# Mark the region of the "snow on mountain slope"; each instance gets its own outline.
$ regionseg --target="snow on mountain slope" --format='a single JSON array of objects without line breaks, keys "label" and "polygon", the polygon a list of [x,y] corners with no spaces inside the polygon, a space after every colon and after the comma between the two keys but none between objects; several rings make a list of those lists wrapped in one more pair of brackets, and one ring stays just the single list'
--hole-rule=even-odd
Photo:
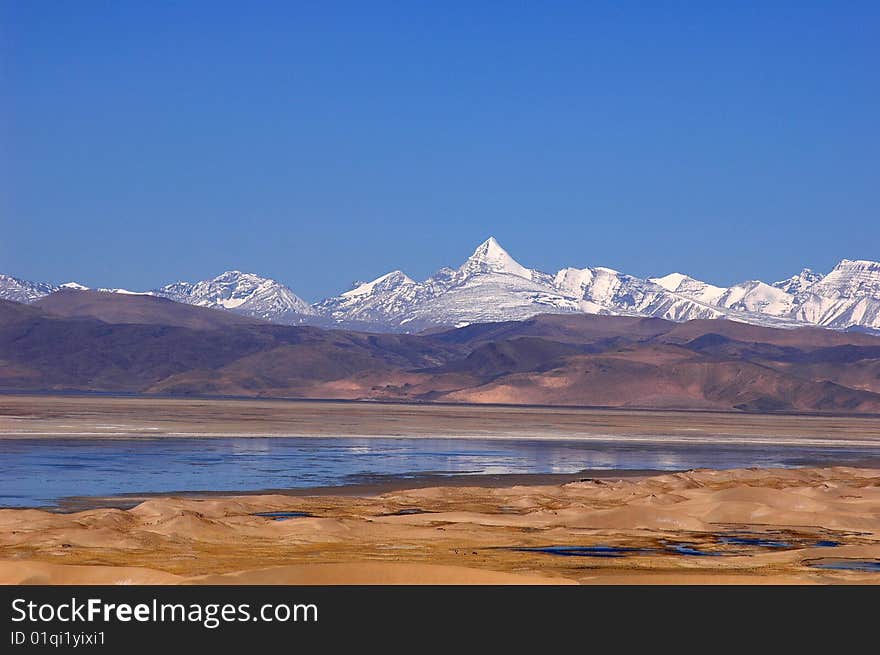
[{"label": "snow on mountain slope", "polygon": [[703,303],[712,304],[716,304],[717,299],[721,297],[728,289],[715,286],[680,273],[673,273],[660,278],[652,278],[648,281],[655,283],[669,291],[697,301]]},{"label": "snow on mountain slope", "polygon": [[356,284],[354,288],[336,297],[326,299],[316,304],[313,309],[319,314],[337,322],[347,322],[360,321],[394,325],[414,302],[419,293],[419,285],[401,271],[393,271],[370,282]]},{"label": "snow on mountain slope", "polygon": [[533,280],[536,272],[523,266],[513,259],[506,250],[505,251],[494,237],[490,237],[476,248],[474,252],[463,265],[459,268],[458,273],[462,279],[483,273],[490,274],[494,273],[508,275]]},{"label": "snow on mountain slope", "polygon": [[796,298],[796,306],[792,314],[795,319],[827,327],[843,329],[855,326],[880,330],[880,262],[844,259],[828,274],[804,289]]},{"label": "snow on mountain slope", "polygon": [[813,284],[822,279],[822,276],[814,272],[808,268],[804,268],[800,273],[784,280],[778,281],[771,285],[789,294],[795,295],[804,291]]},{"label": "snow on mountain slope", "polygon": [[7,275],[0,274],[0,299],[9,300],[22,303],[31,303],[57,290],[57,287],[44,283],[32,282]]},{"label": "snow on mountain slope", "polygon": [[206,307],[226,309],[241,314],[286,324],[296,324],[304,322],[306,318],[315,315],[315,310],[286,286],[274,280],[261,277],[255,274],[236,271],[227,271],[212,279],[195,283],[177,282],[152,291],[153,294],[179,302]]},{"label": "snow on mountain slope", "polygon": [[866,297],[874,299],[880,299],[880,262],[844,259],[827,275],[810,287],[808,291],[825,297],[836,298],[853,298]]},{"label": "snow on mountain slope", "polygon": [[[557,285],[582,299],[582,310],[589,313],[626,314],[657,317],[677,321],[724,318],[743,320],[739,313],[698,300],[703,293],[708,293],[707,288],[724,290],[698,281],[680,274],[672,274],[663,278],[645,280],[602,267],[582,269],[564,269],[558,273],[555,280]],[[696,298],[671,291],[670,287],[674,289],[684,288],[695,292]]]},{"label": "snow on mountain slope", "polygon": [[472,255],[457,269],[443,268],[423,282],[417,283],[400,271],[395,271],[368,283],[357,285],[354,289],[316,304],[316,310],[338,322],[376,320],[399,329],[417,331],[427,327],[463,325],[467,323],[523,319],[542,312],[578,312],[578,302],[554,289],[550,275],[524,267],[513,259],[493,237],[477,247]]},{"label": "snow on mountain slope", "polygon": [[[643,288],[637,288],[636,278],[623,275],[612,269],[603,267],[581,269],[569,268],[559,270],[554,279],[554,285],[568,295],[578,300],[581,311],[600,314],[638,314],[637,306],[643,301]],[[654,285],[658,293],[663,291]]]},{"label": "snow on mountain slope", "polygon": [[794,301],[793,295],[760,281],[749,281],[734,285],[725,290],[713,303],[718,306],[742,312],[761,314],[780,317],[785,317],[790,314]]},{"label": "snow on mountain slope", "polygon": [[540,313],[566,313],[579,311],[579,304],[576,299],[564,295],[543,280],[534,281],[526,277],[510,273],[485,271],[474,274],[466,270],[459,269],[447,279],[434,277],[425,282],[430,289],[398,324],[409,330],[416,330],[435,325],[463,325],[478,322],[487,322],[525,319]]},{"label": "snow on mountain slope", "polygon": [[401,285],[410,285],[416,283],[404,273],[402,271],[396,270],[382,276],[370,282],[362,282],[357,284],[354,289],[341,294],[343,298],[352,301],[386,290],[395,288]]},{"label": "snow on mountain slope", "polygon": [[[371,282],[359,284],[350,291],[314,305],[317,311],[340,325],[350,321],[374,321],[387,327],[411,332],[438,326],[461,326],[469,323],[526,319],[540,313],[562,313],[581,312],[601,314],[654,316],[680,321],[693,319],[728,318],[744,320],[739,311],[714,306],[669,291],[658,284],[603,267],[561,270],[555,276],[520,265],[493,237],[478,246],[470,257],[457,269],[443,268],[423,282],[415,282],[398,270]],[[685,288],[717,289],[718,295],[726,290],[688,279],[676,281],[676,288],[684,283]],[[757,322],[776,324],[780,319],[757,317]]]},{"label": "snow on mountain slope", "polygon": [[100,288],[96,291],[107,293],[112,293],[124,295],[157,295],[152,292],[136,292],[121,288]]},{"label": "snow on mountain slope", "polygon": [[507,320],[521,320],[539,313],[583,312],[600,314],[653,316],[677,321],[724,318],[768,325],[792,325],[796,323],[790,315],[792,296],[763,282],[748,282],[728,288],[711,285],[682,274],[673,274],[660,278],[645,280],[604,267],[562,269],[555,276],[521,265],[491,236],[457,269],[443,268],[423,282],[415,282],[400,271],[395,271],[368,283],[361,283],[349,291],[316,304],[316,311],[338,324],[354,321],[374,322],[386,328],[416,331],[429,327]]},{"label": "snow on mountain slope", "polygon": [[578,311],[578,302],[555,287],[551,276],[540,271],[526,268],[513,259],[494,238],[490,238],[476,248],[472,255],[456,270],[443,269],[425,282],[426,291],[417,309],[410,320],[423,323],[441,321],[447,324],[456,324],[502,320],[518,320],[539,313],[549,312],[564,313]]},{"label": "snow on mountain slope", "polygon": [[[46,283],[28,281],[6,275],[0,274],[0,298],[25,303],[31,303],[60,289],[67,289],[83,291],[90,290],[88,286],[72,281],[57,286]],[[111,293],[116,293],[134,295],[149,295],[150,292],[140,293],[119,288],[113,289],[101,288],[96,291]]]},{"label": "snow on mountain slope", "polygon": [[649,280],[678,295],[721,310],[732,310],[739,313],[764,315],[772,317],[786,318],[790,314],[793,304],[793,296],[784,290],[759,281],[748,281],[724,288],[710,284],[679,273],[673,273],[663,277]]},{"label": "snow on mountain slope", "polygon": [[844,329],[856,326],[874,329],[880,329],[880,300],[868,298],[854,298],[834,299],[808,293],[794,312],[795,319],[825,327]]}]

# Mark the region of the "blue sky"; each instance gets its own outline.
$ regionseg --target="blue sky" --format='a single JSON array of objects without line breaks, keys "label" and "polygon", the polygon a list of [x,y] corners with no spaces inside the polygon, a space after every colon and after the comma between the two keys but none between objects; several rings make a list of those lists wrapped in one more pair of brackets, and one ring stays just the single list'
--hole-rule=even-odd
[{"label": "blue sky", "polygon": [[807,266],[826,271],[842,257],[880,259],[880,83],[880,5],[875,2],[782,3],[460,2],[33,2],[0,0],[0,271],[31,279],[144,289],[180,278],[201,279],[234,267],[276,277],[312,301],[397,267],[419,280],[443,265],[457,265],[486,237],[493,234],[523,265],[554,271],[563,266],[604,265],[645,277],[680,270],[721,285],[748,278],[779,279]]}]

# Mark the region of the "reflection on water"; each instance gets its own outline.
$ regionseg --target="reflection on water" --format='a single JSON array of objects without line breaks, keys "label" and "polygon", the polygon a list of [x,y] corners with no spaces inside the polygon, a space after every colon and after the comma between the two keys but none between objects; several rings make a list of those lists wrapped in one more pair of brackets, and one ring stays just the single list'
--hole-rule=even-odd
[{"label": "reflection on water", "polygon": [[78,439],[0,440],[0,507],[48,505],[63,497],[182,491],[238,491],[340,485],[381,476],[411,477],[426,473],[443,474],[575,473],[586,469],[637,470],[682,470],[694,468],[721,468],[880,463],[880,449],[859,449],[655,444],[643,442],[577,442],[513,440],[298,438],[240,438],[101,440]]}]

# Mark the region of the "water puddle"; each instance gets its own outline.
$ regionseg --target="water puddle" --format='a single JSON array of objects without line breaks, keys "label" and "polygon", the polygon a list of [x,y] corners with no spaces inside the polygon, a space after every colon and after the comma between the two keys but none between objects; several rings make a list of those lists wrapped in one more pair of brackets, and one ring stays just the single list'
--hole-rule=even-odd
[{"label": "water puddle", "polygon": [[767,533],[729,532],[700,535],[699,543],[661,540],[657,546],[610,546],[606,545],[522,547],[510,549],[520,552],[534,552],[564,556],[599,557],[621,557],[650,554],[659,555],[674,555],[690,557],[736,556],[755,554],[764,550],[789,550],[816,547],[834,547],[842,545],[842,541],[827,539],[819,539],[782,531]]},{"label": "water puddle", "polygon": [[728,536],[722,535],[718,537],[718,543],[739,546],[748,546],[764,548],[780,548],[784,549],[793,547],[790,542],[775,540],[754,536]]},{"label": "water puddle", "polygon": [[536,552],[564,556],[589,557],[622,557],[638,553],[651,552],[656,552],[655,549],[645,548],[621,547],[599,545],[594,546],[562,546],[528,547],[513,548],[512,550],[520,552]]},{"label": "water puddle", "polygon": [[880,573],[880,560],[838,560],[834,561],[828,561],[812,562],[808,564],[810,567],[830,570],[839,570],[865,572]]},{"label": "water puddle", "polygon": [[273,512],[261,512],[252,514],[252,516],[267,518],[277,521],[293,518],[308,517],[313,516],[307,512],[281,511],[275,511]]},{"label": "water puddle", "polygon": [[674,543],[667,543],[665,547],[666,552],[670,554],[674,554],[686,556],[719,556],[723,554],[722,552],[701,550],[693,545],[692,544]]},{"label": "water puddle", "polygon": [[425,514],[436,513],[431,511],[418,508],[405,508],[391,513],[383,514],[383,516],[404,516]]}]

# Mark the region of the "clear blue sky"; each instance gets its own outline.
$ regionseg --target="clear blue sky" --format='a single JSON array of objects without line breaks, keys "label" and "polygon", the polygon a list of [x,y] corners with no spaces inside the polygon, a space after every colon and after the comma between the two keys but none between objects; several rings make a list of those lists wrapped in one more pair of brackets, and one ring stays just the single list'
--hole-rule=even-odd
[{"label": "clear blue sky", "polygon": [[680,270],[722,285],[754,276],[773,281],[808,265],[825,271],[842,257],[880,259],[880,5],[876,2],[612,2],[109,2],[0,1],[0,271],[30,279],[143,289],[180,278],[197,280],[233,267],[277,277],[311,301],[398,267],[420,280],[441,266],[458,264],[486,237],[493,234],[521,263],[553,272],[563,266],[603,265],[644,276]]}]

